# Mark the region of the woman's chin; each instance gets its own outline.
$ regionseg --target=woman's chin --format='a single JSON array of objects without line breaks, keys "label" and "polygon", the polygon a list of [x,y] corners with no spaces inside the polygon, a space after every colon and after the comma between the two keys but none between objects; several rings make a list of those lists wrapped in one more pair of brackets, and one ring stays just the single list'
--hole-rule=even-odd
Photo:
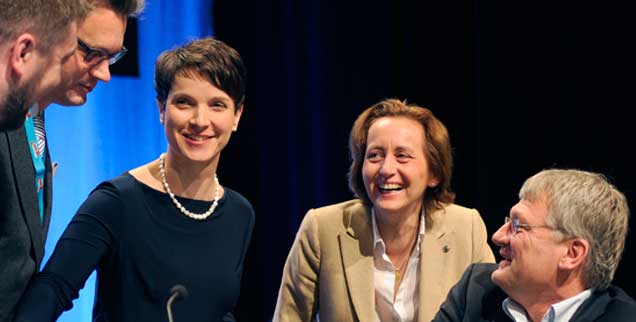
[{"label": "woman's chin", "polygon": [[374,209],[376,212],[383,213],[393,213],[398,212],[401,207],[398,206],[400,205],[395,205],[394,203],[388,202],[374,202]]},{"label": "woman's chin", "polygon": [[209,163],[213,161],[215,156],[209,149],[182,149],[182,155],[183,159],[187,160],[194,163]]}]

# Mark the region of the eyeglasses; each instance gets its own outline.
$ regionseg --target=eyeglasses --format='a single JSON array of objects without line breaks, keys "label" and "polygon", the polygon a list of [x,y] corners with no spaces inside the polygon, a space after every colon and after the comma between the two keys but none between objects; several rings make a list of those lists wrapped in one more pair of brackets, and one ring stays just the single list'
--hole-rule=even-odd
[{"label": "eyeglasses", "polygon": [[78,37],[78,48],[85,54],[84,58],[84,62],[89,65],[94,66],[100,63],[105,60],[107,60],[109,65],[112,65],[118,61],[126,54],[128,50],[123,45],[121,50],[113,54],[109,53],[102,49],[93,48],[89,46],[80,39]]},{"label": "eyeglasses", "polygon": [[520,228],[526,230],[528,230],[537,228],[544,228],[553,230],[555,229],[551,227],[546,225],[535,225],[523,224],[519,223],[519,218],[511,218],[508,216],[505,217],[505,223],[503,224],[510,224],[508,230],[508,235],[515,236],[516,236]]}]

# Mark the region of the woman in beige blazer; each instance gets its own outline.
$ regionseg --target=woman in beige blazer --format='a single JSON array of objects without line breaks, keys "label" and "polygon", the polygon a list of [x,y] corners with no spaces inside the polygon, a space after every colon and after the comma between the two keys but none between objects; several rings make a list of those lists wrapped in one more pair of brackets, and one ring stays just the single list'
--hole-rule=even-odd
[{"label": "woman in beige blazer", "polygon": [[273,320],[277,322],[298,321],[344,322],[349,321],[369,322],[406,321],[428,322],[432,319],[452,286],[457,282],[468,265],[475,262],[494,262],[494,257],[488,244],[485,226],[477,211],[453,204],[454,196],[450,189],[452,159],[449,138],[445,126],[427,109],[396,100],[385,100],[365,110],[354,123],[350,138],[350,150],[352,161],[349,176],[349,186],[359,199],[308,211],[302,223],[286,262]]}]

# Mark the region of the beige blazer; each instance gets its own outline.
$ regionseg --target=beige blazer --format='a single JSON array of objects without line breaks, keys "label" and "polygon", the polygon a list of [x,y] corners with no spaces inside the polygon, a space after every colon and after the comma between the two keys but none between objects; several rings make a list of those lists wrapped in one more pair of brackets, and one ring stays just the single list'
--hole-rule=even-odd
[{"label": "beige blazer", "polygon": [[[310,210],[304,218],[286,262],[284,269],[273,321],[278,322],[314,321],[318,315],[320,322],[374,322],[375,316],[373,242],[373,232],[369,209],[358,199]],[[477,262],[494,262],[493,254],[487,243],[487,235],[484,223],[476,210],[452,204],[427,216],[425,233],[420,245],[418,322],[430,322],[452,286],[458,281],[469,264]]]}]

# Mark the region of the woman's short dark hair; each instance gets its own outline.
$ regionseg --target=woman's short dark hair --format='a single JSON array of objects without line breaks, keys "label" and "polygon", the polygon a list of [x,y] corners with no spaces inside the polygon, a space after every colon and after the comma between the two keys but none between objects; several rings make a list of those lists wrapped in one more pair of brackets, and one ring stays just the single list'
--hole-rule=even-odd
[{"label": "woman's short dark hair", "polygon": [[208,37],[192,41],[180,47],[163,52],[157,59],[155,71],[155,88],[157,95],[157,99],[163,107],[177,75],[196,78],[202,78],[209,81],[213,85],[227,93],[234,101],[235,109],[239,109],[244,102],[246,87],[246,71],[242,59],[238,52],[224,43],[211,37]]},{"label": "woman's short dark hair", "polygon": [[352,192],[366,204],[372,206],[366,191],[361,172],[365,157],[368,132],[374,122],[383,117],[406,117],[416,121],[423,126],[425,137],[425,155],[431,172],[434,178],[438,180],[438,184],[434,187],[426,189],[423,201],[423,205],[428,214],[431,209],[441,209],[444,203],[454,203],[455,194],[451,190],[450,186],[452,171],[452,151],[448,131],[441,121],[436,118],[430,110],[395,99],[386,99],[368,108],[358,116],[352,128],[350,135],[349,147],[351,162],[349,174],[349,186]]}]

